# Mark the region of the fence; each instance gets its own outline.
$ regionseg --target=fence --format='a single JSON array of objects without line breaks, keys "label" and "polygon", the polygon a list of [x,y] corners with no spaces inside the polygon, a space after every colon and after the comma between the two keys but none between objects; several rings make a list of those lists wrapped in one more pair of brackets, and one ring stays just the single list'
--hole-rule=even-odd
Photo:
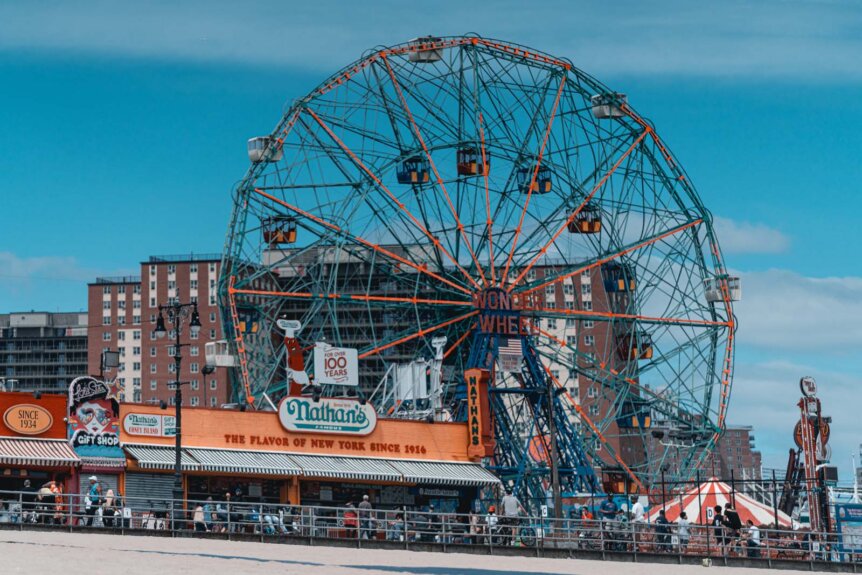
[{"label": "fence", "polygon": [[727,563],[742,561],[764,563],[769,566],[785,562],[808,562],[813,569],[818,564],[835,566],[841,562],[848,571],[862,570],[862,554],[842,552],[840,535],[802,530],[759,529],[759,534],[745,529],[737,531],[694,524],[683,530],[677,524],[661,525],[612,520],[556,519],[523,516],[510,519],[490,514],[433,513],[403,509],[382,510],[347,507],[294,506],[252,502],[145,500],[125,498],[91,500],[85,495],[68,494],[40,497],[34,492],[0,492],[0,529],[51,528],[71,531],[94,530],[173,536],[194,534],[231,539],[280,540],[302,540],[310,545],[319,542],[343,542],[358,546],[379,546],[484,552],[612,558],[619,556],[681,562],[720,561]]}]

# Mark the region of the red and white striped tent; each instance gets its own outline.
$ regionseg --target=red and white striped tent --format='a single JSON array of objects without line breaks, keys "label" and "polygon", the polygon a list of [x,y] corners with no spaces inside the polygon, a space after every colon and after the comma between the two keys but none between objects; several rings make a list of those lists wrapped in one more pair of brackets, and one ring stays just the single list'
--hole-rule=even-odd
[{"label": "red and white striped tent", "polygon": [[[721,505],[723,509],[725,504],[730,502],[739,515],[743,525],[750,519],[756,525],[767,525],[775,523],[776,514],[773,508],[737,491],[733,495],[730,485],[713,478],[703,483],[699,486],[682,493],[666,496],[664,507],[668,521],[674,522],[678,519],[681,512],[685,511],[689,520],[693,523],[700,524],[709,524],[714,516],[714,506]],[[779,510],[777,514],[779,526],[791,528],[793,523],[790,517]],[[662,507],[660,500],[657,504],[653,504],[649,514],[650,521],[655,521]]]}]

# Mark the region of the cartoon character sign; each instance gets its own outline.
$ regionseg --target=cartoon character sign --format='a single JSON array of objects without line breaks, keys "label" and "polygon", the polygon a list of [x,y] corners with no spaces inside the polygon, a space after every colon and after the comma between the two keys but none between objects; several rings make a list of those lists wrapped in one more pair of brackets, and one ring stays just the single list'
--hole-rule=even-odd
[{"label": "cartoon character sign", "polygon": [[69,392],[69,436],[72,446],[79,455],[106,457],[124,457],[119,441],[119,404],[117,394],[117,387],[113,382],[107,383],[91,377],[79,377],[72,381]]}]

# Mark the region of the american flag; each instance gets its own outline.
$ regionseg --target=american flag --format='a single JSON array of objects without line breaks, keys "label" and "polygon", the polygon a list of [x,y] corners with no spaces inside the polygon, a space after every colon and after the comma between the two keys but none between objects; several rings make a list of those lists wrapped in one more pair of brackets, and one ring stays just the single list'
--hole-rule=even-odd
[{"label": "american flag", "polygon": [[511,337],[501,340],[501,344],[498,349],[498,366],[501,372],[520,372],[523,358],[522,343],[520,337]]}]

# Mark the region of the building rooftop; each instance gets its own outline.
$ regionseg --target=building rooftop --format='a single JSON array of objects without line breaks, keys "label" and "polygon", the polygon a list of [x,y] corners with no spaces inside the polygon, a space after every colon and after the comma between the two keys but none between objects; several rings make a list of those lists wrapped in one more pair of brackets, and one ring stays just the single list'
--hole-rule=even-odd
[{"label": "building rooftop", "polygon": [[120,276],[98,277],[88,285],[124,284],[139,284],[141,281],[141,276],[128,275],[130,276]]},{"label": "building rooftop", "polygon": [[206,253],[200,254],[190,253],[188,254],[170,255],[150,256],[148,260],[141,263],[169,263],[192,262],[202,262],[221,261],[222,257],[222,253]]}]

